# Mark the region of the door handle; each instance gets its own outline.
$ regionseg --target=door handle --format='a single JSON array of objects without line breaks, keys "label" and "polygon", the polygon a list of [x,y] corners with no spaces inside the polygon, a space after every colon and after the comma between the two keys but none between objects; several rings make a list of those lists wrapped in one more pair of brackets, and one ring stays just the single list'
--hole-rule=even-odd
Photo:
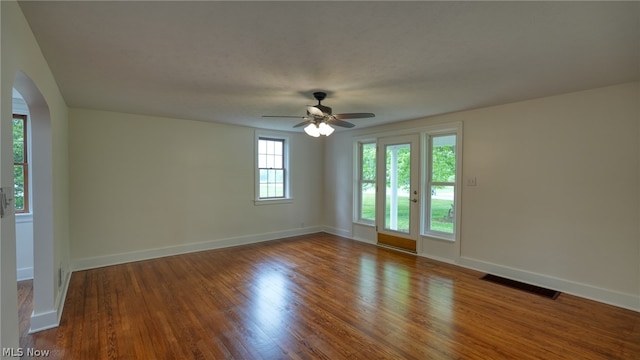
[{"label": "door handle", "polygon": [[412,202],[417,203],[418,200],[416,199],[407,199]]}]

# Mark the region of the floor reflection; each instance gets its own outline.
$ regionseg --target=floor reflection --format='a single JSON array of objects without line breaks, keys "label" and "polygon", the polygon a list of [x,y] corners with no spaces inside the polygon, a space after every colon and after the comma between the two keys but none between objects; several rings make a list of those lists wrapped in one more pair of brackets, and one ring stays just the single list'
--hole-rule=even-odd
[{"label": "floor reflection", "polygon": [[430,307],[430,312],[444,322],[451,324],[452,321],[454,300],[453,295],[453,281],[454,280],[434,275],[430,275],[427,290]]},{"label": "floor reflection", "polygon": [[280,272],[273,270],[268,270],[257,274],[255,296],[252,300],[253,318],[262,329],[272,335],[283,334],[286,329],[287,308],[289,296],[289,279]]}]

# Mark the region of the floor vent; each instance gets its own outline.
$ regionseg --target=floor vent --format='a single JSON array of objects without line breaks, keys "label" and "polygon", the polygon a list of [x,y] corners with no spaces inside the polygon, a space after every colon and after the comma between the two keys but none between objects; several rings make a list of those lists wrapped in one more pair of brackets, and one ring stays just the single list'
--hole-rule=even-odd
[{"label": "floor vent", "polygon": [[553,290],[544,288],[529,284],[524,283],[509,279],[504,278],[489,274],[487,274],[480,279],[517,289],[545,297],[555,300],[560,294],[560,292]]}]

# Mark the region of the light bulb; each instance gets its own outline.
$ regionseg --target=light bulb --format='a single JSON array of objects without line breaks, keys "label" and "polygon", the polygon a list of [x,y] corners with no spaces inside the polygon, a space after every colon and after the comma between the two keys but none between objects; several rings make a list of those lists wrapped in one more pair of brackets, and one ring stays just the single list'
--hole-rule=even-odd
[{"label": "light bulb", "polygon": [[310,124],[304,128],[304,131],[310,136],[314,137],[318,137],[320,136],[320,132],[316,124],[312,123]]},{"label": "light bulb", "polygon": [[322,122],[319,126],[319,131],[321,135],[323,135],[328,136],[334,132],[334,130],[331,126],[324,122]]}]

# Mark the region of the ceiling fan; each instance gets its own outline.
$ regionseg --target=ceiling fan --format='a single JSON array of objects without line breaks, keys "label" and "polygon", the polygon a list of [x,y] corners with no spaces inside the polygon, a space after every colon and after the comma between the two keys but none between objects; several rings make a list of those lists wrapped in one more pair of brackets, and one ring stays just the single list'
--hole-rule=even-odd
[{"label": "ceiling fan", "polygon": [[367,118],[376,116],[372,113],[354,113],[332,114],[332,108],[322,105],[320,102],[326,98],[326,92],[313,92],[314,97],[318,102],[318,104],[313,106],[307,106],[307,116],[288,116],[266,115],[262,117],[295,118],[302,118],[304,121],[293,126],[295,128],[307,125],[304,130],[309,135],[315,137],[322,135],[328,136],[335,130],[329,125],[333,125],[348,128],[354,127],[356,125],[343,120],[346,119]]}]

